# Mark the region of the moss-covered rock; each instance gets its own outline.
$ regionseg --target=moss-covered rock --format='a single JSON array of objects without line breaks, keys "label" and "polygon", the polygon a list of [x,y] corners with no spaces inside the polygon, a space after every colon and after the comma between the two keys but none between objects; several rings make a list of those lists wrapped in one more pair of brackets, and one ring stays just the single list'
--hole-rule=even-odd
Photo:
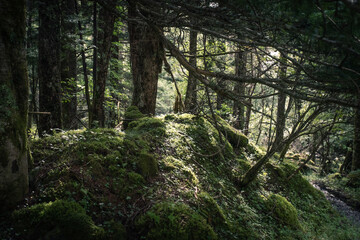
[{"label": "moss-covered rock", "polygon": [[128,107],[124,114],[125,120],[123,124],[123,128],[126,129],[127,129],[128,126],[132,121],[137,120],[146,116],[142,113],[140,111],[136,106],[131,106],[129,107]]},{"label": "moss-covered rock", "polygon": [[269,198],[267,199],[266,204],[268,208],[272,213],[276,219],[280,221],[282,224],[287,225],[291,227],[296,229],[300,229],[302,227],[301,226],[298,219],[297,212],[296,208],[285,198],[283,196],[276,194],[271,194]]},{"label": "moss-covered rock", "polygon": [[23,235],[30,239],[75,239],[73,240],[82,239],[102,239],[104,235],[104,230],[101,228],[96,226],[90,217],[86,213],[84,209],[78,203],[62,200],[56,200],[58,201],[35,205],[31,207],[18,210],[13,213],[13,217],[16,226]]},{"label": "moss-covered rock", "polygon": [[174,240],[208,240],[217,239],[217,236],[210,225],[208,225],[205,219],[194,211],[188,206],[182,203],[163,202],[155,205],[147,212],[136,221],[136,226],[142,238],[149,240],[169,239]]},{"label": "moss-covered rock", "polygon": [[145,151],[142,151],[139,156],[136,162],[140,173],[143,177],[147,178],[156,176],[158,173],[158,163],[155,157],[151,154]]},{"label": "moss-covered rock", "polygon": [[215,228],[224,226],[226,223],[226,218],[223,212],[223,211],[214,199],[206,192],[201,192],[198,196],[199,210],[200,214],[206,219],[209,224]]}]

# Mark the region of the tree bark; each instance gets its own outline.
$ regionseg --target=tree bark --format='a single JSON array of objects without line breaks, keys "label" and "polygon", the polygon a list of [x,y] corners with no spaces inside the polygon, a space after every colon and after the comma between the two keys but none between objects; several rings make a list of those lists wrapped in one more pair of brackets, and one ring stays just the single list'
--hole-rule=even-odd
[{"label": "tree bark", "polygon": [[[92,110],[92,121],[97,121],[100,127],[105,127],[105,114],[104,110],[105,92],[106,80],[107,82],[109,64],[111,53],[111,49],[115,19],[115,15],[114,15],[109,12],[104,8],[101,8],[99,16],[99,25],[98,48],[99,57],[98,60],[98,69],[97,73],[96,84],[94,83],[93,99]],[[115,4],[113,7],[116,8]]]},{"label": "tree bark", "polygon": [[77,129],[77,121],[75,121],[77,114],[77,72],[76,45],[74,37],[76,30],[76,23],[70,19],[75,16],[75,0],[62,0],[62,28],[61,51],[61,85],[62,93],[63,127],[66,129]]},{"label": "tree bark", "polygon": [[[279,90],[278,93],[277,115],[276,122],[276,133],[274,143],[275,147],[280,151],[283,150],[279,146],[279,144],[283,141],[286,121],[285,109],[286,101],[286,95],[283,91]],[[286,76],[287,67],[285,63],[286,59],[284,56],[280,56],[279,76],[280,80],[285,80]],[[282,82],[279,84],[283,86],[281,87],[285,87],[284,83]]]},{"label": "tree bark", "polygon": [[[154,115],[155,114],[157,90],[158,75],[161,71],[164,52],[163,46],[159,34],[151,27],[145,23],[141,23],[137,21],[129,21],[128,28],[130,40],[130,58],[132,75],[134,88],[132,100],[132,105],[137,106],[142,113]],[[130,2],[128,13],[129,19],[136,19],[140,20],[139,16],[137,16],[136,8],[133,2]]]},{"label": "tree bark", "polygon": [[60,17],[59,0],[51,0],[45,1],[39,1],[39,44],[38,48],[39,54],[39,62],[38,66],[39,78],[39,83],[40,87],[39,92],[39,110],[43,112],[51,112],[51,116],[43,115],[39,115],[39,135],[41,136],[44,132],[51,133],[49,129],[56,128],[62,128],[62,116],[61,93],[60,61]]},{"label": "tree bark", "polygon": [[[238,76],[246,76],[246,60],[247,56],[246,52],[242,51],[239,46],[238,52],[235,55],[235,75]],[[242,130],[244,130],[245,124],[245,106],[239,102],[235,101],[233,107],[233,112],[236,117],[236,121],[234,125],[235,128]],[[245,94],[245,83],[243,82],[237,82],[234,88],[235,95],[236,94],[242,96],[246,95]]]},{"label": "tree bark", "polygon": [[1,1],[0,14],[0,93],[1,98],[0,105],[0,212],[7,210],[23,199],[28,190],[27,132],[26,134],[28,107],[28,83],[25,44],[26,25],[25,16],[25,0],[12,1],[12,0]]},{"label": "tree bark", "polygon": [[[97,19],[98,12],[97,7],[97,1],[95,0],[93,2],[93,47],[94,45],[93,52],[93,69],[92,73],[93,79],[93,97],[96,90],[97,82],[97,60],[98,56],[97,52],[98,48],[97,48],[98,43],[97,40],[98,36]],[[93,112],[94,112],[92,103],[90,106],[89,113],[89,128],[94,127]]]},{"label": "tree bark", "polygon": [[[195,77],[193,73],[189,71],[188,83],[186,92],[185,103],[185,112],[188,112],[193,113],[196,111],[197,99],[197,92],[196,90],[197,86],[197,82]],[[190,56],[189,58],[189,62],[192,66],[196,68],[197,64],[196,53],[197,55],[197,32],[195,31],[190,31],[190,40],[189,38],[190,43],[189,52]]]}]

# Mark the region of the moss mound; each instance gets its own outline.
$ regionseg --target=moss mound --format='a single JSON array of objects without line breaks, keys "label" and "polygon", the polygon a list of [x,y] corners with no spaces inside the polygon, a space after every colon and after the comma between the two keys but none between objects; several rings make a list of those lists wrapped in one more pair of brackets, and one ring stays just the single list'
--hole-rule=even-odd
[{"label": "moss mound", "polygon": [[301,228],[301,226],[298,219],[297,212],[296,208],[285,198],[282,196],[277,194],[273,194],[267,199],[266,204],[267,206],[274,215],[277,220],[284,224],[294,228],[299,229]]},{"label": "moss mound", "polygon": [[360,168],[359,170],[353,171],[348,174],[347,177],[349,179],[347,183],[348,186],[355,187],[360,187]]},{"label": "moss mound", "polygon": [[158,173],[158,164],[155,158],[152,154],[145,152],[147,151],[142,151],[137,161],[137,164],[139,168],[139,170],[142,176],[146,178],[149,177],[153,177],[157,175]]},{"label": "moss mound", "polygon": [[128,107],[124,114],[125,120],[123,124],[123,128],[126,129],[127,129],[128,126],[132,121],[137,120],[146,116],[142,113],[140,111],[136,106],[131,106],[129,107]]},{"label": "moss mound", "polygon": [[[62,201],[79,204],[65,208],[75,208],[81,217],[68,217],[65,210],[58,214],[61,218],[80,220],[84,219],[84,227],[79,223],[70,225],[89,230],[80,239],[88,239],[100,237],[107,239],[228,239],[357,239],[360,235],[359,230],[354,229],[343,219],[337,215],[321,193],[315,189],[299,174],[287,180],[296,168],[287,161],[281,163],[276,159],[272,160],[257,177],[256,181],[245,189],[239,189],[235,181],[245,173],[262,153],[260,148],[251,143],[246,147],[236,147],[233,141],[233,146],[227,141],[221,141],[218,130],[206,118],[187,114],[173,114],[160,118],[151,118],[140,115],[134,117],[125,132],[109,129],[98,129],[70,131],[58,133],[31,143],[34,159],[34,168],[31,175],[31,191],[28,202],[32,206],[14,214],[19,230],[10,234],[12,226],[3,230],[4,223],[0,217],[0,239],[18,239],[15,233],[26,239],[71,239],[70,230],[65,230],[59,218],[48,222],[50,213],[56,210],[47,210],[58,201]],[[36,203],[50,201],[54,203],[36,205]],[[40,234],[32,229],[40,228]],[[297,221],[291,217],[298,215]],[[96,227],[91,219],[101,227]]]},{"label": "moss mound", "polygon": [[137,220],[136,225],[137,229],[140,231],[141,237],[150,240],[166,239],[179,240],[208,240],[217,239],[217,236],[209,224],[207,224],[205,219],[183,203],[178,203],[164,202],[155,205],[147,212]]},{"label": "moss mound", "polygon": [[82,239],[102,239],[104,235],[104,230],[101,228],[96,226],[90,217],[86,215],[85,211],[78,203],[62,200],[56,200],[58,201],[35,205],[31,207],[22,209],[14,212],[13,217],[17,227],[23,235],[30,239],[75,239],[73,240]]}]

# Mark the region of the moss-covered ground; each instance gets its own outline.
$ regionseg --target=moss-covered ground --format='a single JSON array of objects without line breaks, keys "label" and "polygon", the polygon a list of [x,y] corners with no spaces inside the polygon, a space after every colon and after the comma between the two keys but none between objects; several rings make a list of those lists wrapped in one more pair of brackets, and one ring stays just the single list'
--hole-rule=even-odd
[{"label": "moss-covered ground", "polygon": [[[87,239],[242,239],[360,239],[360,230],[338,214],[327,201],[321,192],[317,190],[299,174],[289,179],[295,168],[290,162],[272,159],[253,183],[242,189],[236,185],[237,180],[250,168],[263,153],[240,133],[228,127],[220,127],[219,131],[207,119],[187,114],[153,118],[138,116],[129,121],[125,132],[113,129],[78,130],[59,133],[42,139],[33,140],[31,146],[34,163],[30,173],[31,192],[24,203],[15,211],[3,215],[1,222],[0,239],[39,239],[35,228],[41,229],[41,239],[79,239],[73,228],[82,228],[89,235]],[[70,206],[61,214],[52,214],[65,206]]]}]

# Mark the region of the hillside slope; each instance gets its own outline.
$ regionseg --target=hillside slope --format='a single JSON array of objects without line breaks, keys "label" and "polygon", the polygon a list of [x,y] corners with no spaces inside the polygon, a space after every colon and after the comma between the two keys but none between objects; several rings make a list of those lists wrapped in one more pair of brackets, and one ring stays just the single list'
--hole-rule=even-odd
[{"label": "hillside slope", "polygon": [[59,133],[39,140],[34,140],[31,145],[34,162],[31,171],[31,192],[23,206],[11,214],[11,220],[3,221],[0,239],[195,239],[360,239],[360,230],[338,215],[324,197],[322,193],[314,188],[300,175],[287,179],[294,172],[294,167],[288,161],[280,162],[275,158],[270,162],[252,184],[243,190],[236,185],[241,176],[263,153],[248,141],[242,134],[229,126],[222,120],[218,121],[220,133],[207,119],[186,114],[182,115],[168,115],[162,118],[134,117],[134,121],[128,123],[126,132],[110,129],[79,130]]}]

